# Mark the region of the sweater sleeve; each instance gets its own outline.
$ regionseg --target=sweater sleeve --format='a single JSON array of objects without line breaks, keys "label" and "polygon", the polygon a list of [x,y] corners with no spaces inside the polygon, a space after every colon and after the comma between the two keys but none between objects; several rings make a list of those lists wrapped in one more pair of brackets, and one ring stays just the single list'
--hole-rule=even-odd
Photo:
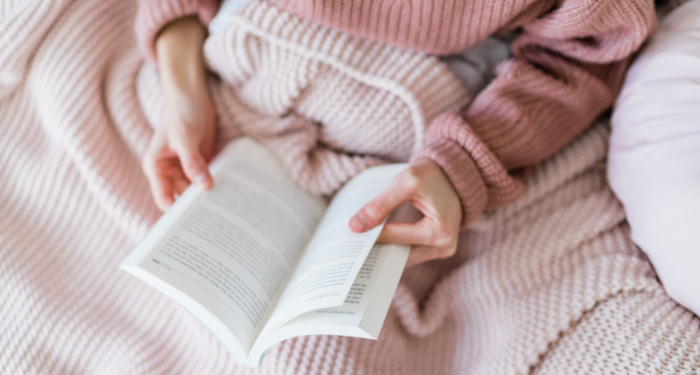
[{"label": "sweater sleeve", "polygon": [[641,0],[619,1],[566,0],[556,9],[526,25],[511,47],[514,58],[497,66],[494,80],[462,114],[445,114],[433,120],[427,131],[425,147],[413,157],[430,157],[445,171],[457,191],[463,206],[462,228],[472,222],[483,210],[498,207],[512,202],[523,193],[522,171],[556,152],[589,126],[613,101],[618,92],[631,56],[653,30],[656,22],[652,2]]},{"label": "sweater sleeve", "polygon": [[208,25],[216,14],[220,4],[220,0],[138,0],[138,9],[135,21],[135,27],[136,35],[139,46],[146,56],[155,61],[156,60],[155,43],[156,36],[165,25],[178,18],[193,15],[197,15],[204,25]]}]

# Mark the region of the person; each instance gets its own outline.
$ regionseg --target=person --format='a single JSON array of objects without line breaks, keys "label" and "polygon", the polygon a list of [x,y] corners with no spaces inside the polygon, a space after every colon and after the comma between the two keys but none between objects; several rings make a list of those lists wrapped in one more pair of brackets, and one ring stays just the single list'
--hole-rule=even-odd
[{"label": "person", "polygon": [[[416,223],[389,223],[382,231],[379,242],[412,244],[408,266],[453,255],[457,248],[459,232],[483,212],[515,201],[523,193],[523,180],[531,166],[556,152],[579,134],[612,103],[618,92],[631,57],[655,27],[654,6],[652,0],[585,0],[501,2],[474,0],[455,2],[448,0],[383,3],[365,0],[345,1],[321,0],[274,0],[274,4],[291,13],[316,23],[367,39],[433,55],[445,56],[463,52],[493,34],[518,33],[511,45],[512,57],[496,66],[493,79],[468,107],[458,113],[446,113],[433,120],[427,129],[424,147],[412,156],[410,167],[395,178],[387,189],[360,210],[348,224],[353,231],[362,232],[379,224],[395,208],[408,200],[425,216]],[[215,136],[215,115],[206,88],[202,48],[207,32],[205,28],[217,13],[220,3],[214,0],[140,0],[135,29],[141,46],[158,65],[164,101],[162,121],[151,140],[142,164],[156,202],[161,209],[167,209],[190,182],[206,189],[213,184],[206,165],[212,156]]]}]

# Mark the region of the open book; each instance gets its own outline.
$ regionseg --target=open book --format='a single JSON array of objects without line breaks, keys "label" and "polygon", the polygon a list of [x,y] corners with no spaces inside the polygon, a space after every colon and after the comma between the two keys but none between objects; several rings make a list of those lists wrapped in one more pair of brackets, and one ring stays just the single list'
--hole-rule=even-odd
[{"label": "open book", "polygon": [[305,335],[327,334],[377,339],[409,253],[409,246],[374,244],[383,225],[361,234],[352,233],[347,226],[351,216],[384,189],[405,164],[393,164],[367,169],[347,183],[328,204],[324,198],[311,195],[300,189],[286,176],[281,163],[271,151],[247,138],[242,138],[227,146],[210,165],[215,185],[207,192],[191,186],[161,218],[144,238],[122,262],[119,266],[164,293],[191,313],[218,338],[238,363],[258,367],[267,349],[276,343],[289,338]]}]

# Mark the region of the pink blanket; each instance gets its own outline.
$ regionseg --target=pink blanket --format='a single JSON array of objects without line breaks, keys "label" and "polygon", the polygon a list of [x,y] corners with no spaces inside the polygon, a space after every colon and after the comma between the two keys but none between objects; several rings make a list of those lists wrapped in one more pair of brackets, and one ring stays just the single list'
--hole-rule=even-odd
[{"label": "pink blanket", "polygon": [[[148,82],[148,69],[136,48],[132,28],[134,5],[124,1],[1,1],[0,8],[0,178],[0,373],[100,374],[253,373],[251,369],[237,366],[214,337],[184,310],[142,282],[117,269],[117,264],[159,216],[138,163],[151,129],[137,97],[158,97],[148,84],[137,90],[137,82]],[[668,298],[643,255],[631,244],[623,210],[606,185],[604,161],[608,135],[607,126],[597,125],[562,152],[541,164],[530,178],[525,195],[512,206],[488,213],[462,233],[460,250],[454,258],[413,268],[405,273],[378,341],[316,335],[286,341],[271,349],[258,372],[267,374],[326,373],[404,374],[641,373],[692,373],[700,367],[700,320]]]}]

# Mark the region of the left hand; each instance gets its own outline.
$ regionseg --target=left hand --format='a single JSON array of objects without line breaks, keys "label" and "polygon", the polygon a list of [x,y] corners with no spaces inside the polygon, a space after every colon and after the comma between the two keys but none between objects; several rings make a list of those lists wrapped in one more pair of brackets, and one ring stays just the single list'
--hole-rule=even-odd
[{"label": "left hand", "polygon": [[407,223],[386,223],[378,239],[377,243],[392,243],[412,245],[406,268],[430,260],[450,257],[456,252],[459,228],[462,216],[461,202],[449,179],[438,165],[428,158],[419,158],[407,169],[398,174],[384,191],[360,209],[350,220],[349,226],[352,231],[358,233],[366,231],[380,224],[393,210],[406,201],[410,201],[424,216],[421,220],[413,224]]},{"label": "left hand", "polygon": [[213,156],[216,133],[216,115],[207,88],[207,76],[202,49],[206,34],[206,29],[196,16],[181,18],[166,25],[157,37],[156,48],[160,81],[163,95],[163,111],[161,121],[150,140],[142,165],[156,203],[161,210],[165,211],[174,203],[175,197],[181,194],[192,182],[204,189],[210,188],[214,182],[206,166]]}]

